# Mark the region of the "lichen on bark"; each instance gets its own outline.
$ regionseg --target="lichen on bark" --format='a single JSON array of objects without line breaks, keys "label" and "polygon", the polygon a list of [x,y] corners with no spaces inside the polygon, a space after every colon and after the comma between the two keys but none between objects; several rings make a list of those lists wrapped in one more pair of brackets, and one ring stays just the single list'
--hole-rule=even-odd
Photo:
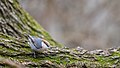
[{"label": "lichen on bark", "polygon": [[[105,50],[101,50],[89,51],[82,48],[71,49],[63,47],[62,45],[53,40],[50,36],[35,20],[24,10],[22,8],[17,1],[18,0],[0,0],[0,67],[14,67],[18,68],[29,67],[40,67],[59,68],[68,68],[72,67],[83,68],[90,68],[97,67],[95,68],[108,67],[120,67],[120,48],[113,48]],[[31,35],[36,36],[38,37],[42,35],[49,43],[50,41],[51,46],[48,50],[44,51],[41,53],[37,52],[36,54],[36,58],[34,57],[31,49],[28,44],[27,35]]]}]

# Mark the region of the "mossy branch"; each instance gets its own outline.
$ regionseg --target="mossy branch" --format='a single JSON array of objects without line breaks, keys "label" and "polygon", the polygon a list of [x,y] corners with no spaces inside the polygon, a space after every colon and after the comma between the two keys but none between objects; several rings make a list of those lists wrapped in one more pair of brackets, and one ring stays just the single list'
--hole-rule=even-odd
[{"label": "mossy branch", "polygon": [[[105,50],[99,50],[89,51],[82,48],[71,49],[63,47],[62,45],[53,40],[49,34],[30,16],[26,11],[22,9],[18,2],[15,0],[0,0],[0,67],[14,67],[18,68],[29,67],[40,67],[59,68],[68,68],[73,67],[82,68],[91,68],[112,67],[120,68],[120,48],[112,48]],[[26,37],[26,35],[40,36],[41,35],[45,37],[43,38],[50,42],[51,46],[48,50],[44,51],[41,53],[37,52],[36,55],[37,55],[36,58],[34,57],[31,49],[28,44],[28,40]]]}]

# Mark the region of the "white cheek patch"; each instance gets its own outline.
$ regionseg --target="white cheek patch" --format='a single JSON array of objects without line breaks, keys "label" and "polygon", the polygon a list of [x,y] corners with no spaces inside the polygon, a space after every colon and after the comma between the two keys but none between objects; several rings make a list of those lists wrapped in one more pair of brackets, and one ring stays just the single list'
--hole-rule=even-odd
[{"label": "white cheek patch", "polygon": [[44,49],[49,48],[43,41],[42,44],[42,48]]}]

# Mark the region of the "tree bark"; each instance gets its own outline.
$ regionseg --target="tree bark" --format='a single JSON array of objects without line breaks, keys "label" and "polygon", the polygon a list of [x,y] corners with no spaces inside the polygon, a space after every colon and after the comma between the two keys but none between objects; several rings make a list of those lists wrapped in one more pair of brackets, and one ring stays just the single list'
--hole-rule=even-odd
[{"label": "tree bark", "polygon": [[[107,49],[105,50],[99,50],[89,51],[82,48],[71,49],[64,47],[60,44],[53,40],[49,34],[30,16],[26,11],[22,9],[17,0],[0,0],[0,67],[14,67],[18,68],[31,67],[39,67],[58,68],[75,68],[73,67],[82,68],[94,68],[109,67],[113,67],[120,68],[120,47]],[[33,54],[31,49],[29,46],[27,37],[26,37],[27,35],[40,36],[42,35],[49,43],[50,41],[51,46],[48,50],[44,51],[41,53],[37,52],[36,55],[36,57],[33,57]]]}]

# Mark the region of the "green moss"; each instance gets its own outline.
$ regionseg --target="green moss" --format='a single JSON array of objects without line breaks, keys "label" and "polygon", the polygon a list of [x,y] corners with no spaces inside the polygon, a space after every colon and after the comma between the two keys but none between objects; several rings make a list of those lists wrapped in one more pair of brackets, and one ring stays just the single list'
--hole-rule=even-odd
[{"label": "green moss", "polygon": [[[102,68],[103,67],[107,67],[111,66],[115,64],[118,64],[119,66],[120,58],[120,52],[118,51],[111,53],[112,55],[107,57],[98,55],[90,54],[86,53],[84,54],[80,54],[80,51],[78,51],[75,49],[67,49],[63,48],[63,50],[58,48],[58,52],[54,54],[55,53],[48,52],[48,54],[47,55],[43,53],[37,53],[37,57],[36,58],[30,53],[32,53],[32,49],[29,46],[27,42],[28,42],[26,35],[30,35],[37,36],[42,35],[46,38],[43,38],[49,42],[50,42],[51,46],[57,46],[62,47],[62,45],[52,39],[52,38],[48,33],[48,32],[43,29],[27,12],[21,8],[16,0],[14,0],[14,2],[9,4],[13,5],[12,6],[12,10],[11,9],[9,9],[14,12],[13,16],[17,17],[17,21],[11,21],[10,24],[12,26],[19,32],[14,34],[20,34],[21,36],[18,35],[17,37],[15,36],[8,35],[7,33],[1,32],[0,33],[0,44],[1,42],[0,51],[0,58],[6,58],[10,59],[14,61],[23,62],[29,62],[34,63],[40,66],[40,63],[47,60],[53,63],[65,66],[75,64],[79,66],[80,62],[82,65],[82,63],[86,65],[88,68],[92,65],[94,65]],[[117,56],[118,57],[117,59],[113,58]],[[14,17],[11,16],[9,20]],[[8,1],[6,0],[5,0],[6,2]],[[6,17],[9,18],[9,17],[10,16]],[[57,47],[56,50],[57,52]],[[54,52],[54,49],[53,50]],[[70,51],[67,51],[68,50]]]},{"label": "green moss", "polygon": [[116,61],[119,60],[120,60],[120,59],[119,57],[119,59],[113,59],[114,56],[119,56],[120,57],[120,54],[119,52],[116,52],[114,53],[110,56],[109,57],[101,56],[96,56],[97,59],[100,64],[104,66],[104,65],[107,66],[113,66],[111,65],[116,64]]},{"label": "green moss", "polygon": [[24,10],[19,6],[18,2],[15,2],[14,0],[14,4],[13,4],[15,9],[19,10],[19,14],[17,11],[16,14],[18,17],[20,21],[24,23],[24,26],[22,26],[19,24],[18,23],[18,28],[21,29],[20,27],[24,28],[26,29],[20,31],[24,31],[25,34],[29,34],[35,36],[39,36],[39,34],[44,36],[46,40],[50,42],[51,46],[57,46],[61,47],[64,45],[57,43],[59,42],[54,41],[48,33],[48,32],[43,29],[30,15]]},{"label": "green moss", "polygon": [[116,51],[117,52],[112,53],[113,56],[120,56],[120,52]]}]

